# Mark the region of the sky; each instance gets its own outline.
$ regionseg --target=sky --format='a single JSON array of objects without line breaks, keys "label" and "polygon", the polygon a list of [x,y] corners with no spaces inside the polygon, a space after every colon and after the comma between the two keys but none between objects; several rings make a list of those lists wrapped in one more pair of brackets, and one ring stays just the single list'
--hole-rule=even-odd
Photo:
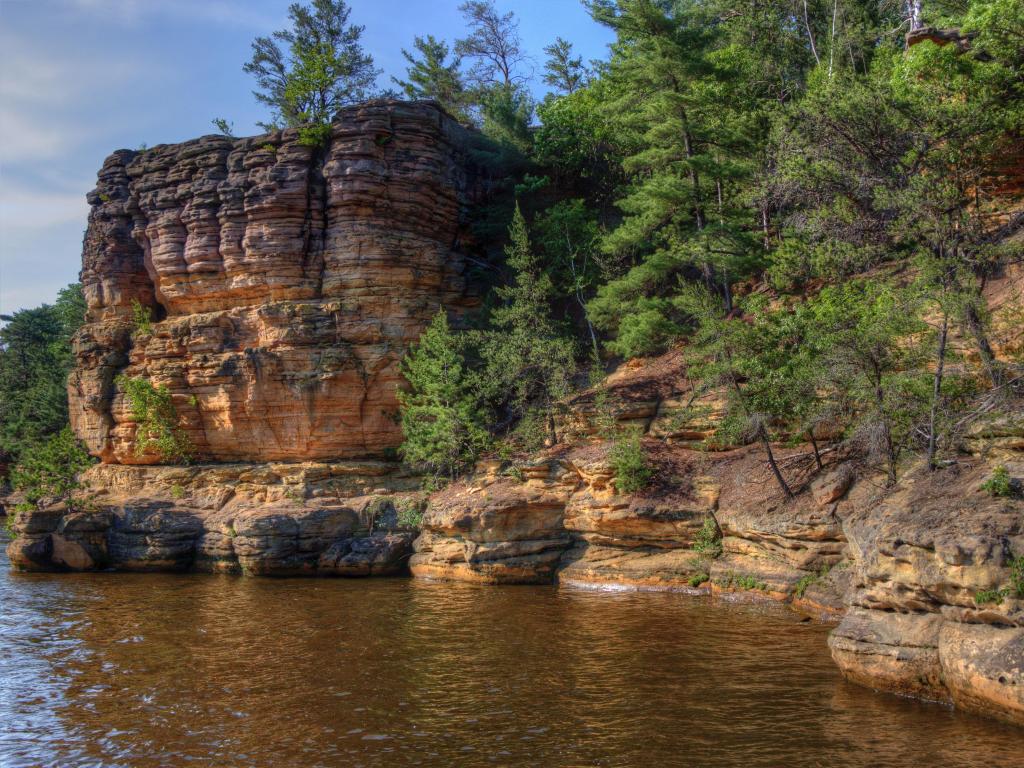
[{"label": "sky", "polygon": [[[85,195],[92,189],[104,158],[116,149],[177,142],[214,132],[211,120],[219,116],[233,122],[235,135],[257,135],[256,123],[269,115],[252,97],[253,79],[242,71],[253,38],[286,27],[288,0],[0,0],[0,315],[52,301],[60,288],[77,280],[88,211]],[[388,88],[391,76],[405,74],[401,48],[411,48],[414,36],[432,34],[450,42],[465,32],[457,0],[349,0],[352,22],[365,26],[364,46],[384,71],[378,85]],[[612,34],[592,21],[579,0],[498,0],[498,8],[516,12],[525,49],[533,59],[535,95],[542,96],[543,47],[559,36],[571,40],[585,60],[604,58]]]}]

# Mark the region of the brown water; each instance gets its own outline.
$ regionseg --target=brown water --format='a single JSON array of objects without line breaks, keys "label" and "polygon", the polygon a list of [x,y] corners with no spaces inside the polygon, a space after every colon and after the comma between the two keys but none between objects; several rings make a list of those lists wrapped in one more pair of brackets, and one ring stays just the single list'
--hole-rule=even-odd
[{"label": "brown water", "polygon": [[780,607],[730,604],[673,594],[596,592],[536,587],[467,587],[398,580],[348,581],[257,580],[225,577],[105,575],[39,576],[11,574],[0,564],[0,766],[128,766],[135,768],[190,766],[476,766],[1018,766],[1024,764],[1024,732],[940,707],[877,694],[841,681],[825,648],[828,628],[805,622]]}]

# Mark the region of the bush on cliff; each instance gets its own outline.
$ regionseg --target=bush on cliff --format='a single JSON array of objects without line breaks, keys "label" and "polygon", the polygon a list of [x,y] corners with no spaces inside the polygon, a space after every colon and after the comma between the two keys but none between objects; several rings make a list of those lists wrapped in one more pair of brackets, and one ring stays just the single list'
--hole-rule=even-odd
[{"label": "bush on cliff", "polygon": [[116,381],[123,389],[136,423],[136,452],[141,455],[152,451],[159,455],[162,461],[174,464],[188,464],[195,452],[191,441],[179,426],[179,418],[169,389],[164,385],[156,387],[146,379],[122,376]]},{"label": "bush on cliff", "polygon": [[627,435],[618,439],[613,443],[609,456],[610,462],[615,474],[615,486],[618,493],[627,494],[639,492],[649,485],[653,477],[653,471],[644,452],[640,432],[634,430]]}]

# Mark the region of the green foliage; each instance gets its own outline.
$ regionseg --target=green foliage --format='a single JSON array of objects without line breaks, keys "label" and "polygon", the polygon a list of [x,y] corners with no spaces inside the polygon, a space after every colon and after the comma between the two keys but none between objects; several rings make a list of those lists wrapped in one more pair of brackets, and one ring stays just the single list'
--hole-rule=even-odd
[{"label": "green foliage", "polygon": [[794,589],[794,594],[797,599],[802,598],[810,586],[821,582],[827,577],[831,570],[831,566],[823,565],[817,572],[804,574],[797,582]]},{"label": "green foliage", "polygon": [[68,421],[66,379],[74,363],[70,340],[84,320],[86,308],[81,286],[74,284],[61,291],[54,304],[21,311],[2,318],[4,324],[0,331],[0,461],[16,462],[25,451],[61,431]]},{"label": "green foliage", "polygon": [[525,421],[524,427],[542,423],[548,439],[554,442],[554,414],[557,403],[569,393],[572,375],[575,371],[574,346],[566,328],[553,319],[551,305],[555,293],[551,278],[533,251],[524,217],[517,205],[509,232],[510,242],[506,249],[507,265],[513,272],[512,284],[496,288],[496,295],[502,303],[492,311],[491,329],[482,336],[481,353],[484,363],[484,388],[497,407],[507,406],[514,416]]},{"label": "green foliage", "polygon": [[218,132],[228,138],[235,138],[233,131],[234,129],[233,123],[223,118],[219,117],[213,119],[211,122]]},{"label": "green foliage", "polygon": [[135,335],[148,335],[152,333],[152,311],[150,307],[142,305],[136,298],[131,299],[132,320]]},{"label": "green foliage", "polygon": [[467,106],[471,97],[468,91],[461,72],[461,58],[456,55],[449,61],[450,50],[446,43],[429,35],[425,37],[415,36],[414,41],[414,52],[402,49],[402,54],[407,62],[407,80],[391,79],[409,99],[432,99],[437,101],[451,114],[464,122],[468,120]]},{"label": "green foliage", "polygon": [[589,73],[583,62],[581,57],[574,57],[572,43],[558,36],[555,42],[545,47],[544,51],[547,57],[543,79],[544,83],[562,94],[571,95],[586,85]]},{"label": "green foliage", "polygon": [[1010,575],[1012,587],[1017,597],[1024,598],[1024,554],[1015,558],[1011,559],[1009,564],[1011,575]]},{"label": "green foliage", "polygon": [[371,57],[365,53],[360,43],[364,27],[349,24],[350,9],[344,0],[312,0],[311,5],[292,3],[289,7],[290,28],[278,31],[269,37],[258,37],[252,44],[253,56],[242,69],[256,78],[258,89],[255,93],[257,100],[273,110],[270,124],[261,124],[267,131],[283,126],[302,128],[301,142],[313,146],[322,145],[329,136],[329,124],[335,112],[343,106],[363,100],[372,91],[378,72]]},{"label": "green foliage", "polygon": [[425,510],[426,502],[414,499],[410,499],[397,505],[397,523],[399,527],[417,530],[421,528]]},{"label": "green foliage", "polygon": [[172,499],[179,500],[185,497],[186,493],[184,488],[180,484],[176,484],[171,487],[170,494]]},{"label": "green foliage", "polygon": [[717,524],[713,517],[707,515],[693,542],[692,549],[703,557],[714,559],[720,557],[723,551],[722,536]]},{"label": "green foliage", "polygon": [[637,493],[647,487],[653,478],[654,472],[644,452],[640,432],[634,431],[626,436],[618,439],[613,443],[609,455],[610,464],[615,473],[615,485],[618,493],[627,494]]},{"label": "green foliage", "polygon": [[691,576],[688,581],[689,587],[696,588],[711,580],[710,579],[710,575],[705,572],[700,572]]},{"label": "green foliage", "polygon": [[28,508],[44,507],[50,504],[63,503],[72,509],[83,508],[86,502],[75,494],[83,487],[77,476],[94,462],[68,426],[60,431],[26,449],[12,472],[11,478],[14,489],[23,495]]},{"label": "green foliage", "polygon": [[1009,497],[1014,495],[1014,485],[1007,469],[1004,465],[998,465],[994,469],[989,478],[982,484],[981,489],[994,497]]},{"label": "green foliage", "polygon": [[166,385],[155,386],[146,379],[122,376],[116,381],[124,392],[136,424],[135,446],[137,454],[155,453],[163,462],[173,464],[187,464],[193,459],[194,449],[188,435],[179,427],[179,417],[170,392]]},{"label": "green foliage", "polygon": [[756,577],[750,574],[736,573],[732,571],[728,572],[714,581],[724,589],[731,589],[751,591],[757,590],[765,592],[769,591],[769,587],[767,583],[763,581],[759,581]]},{"label": "green foliage", "polygon": [[978,606],[987,605],[1000,605],[1009,592],[1006,588],[997,590],[993,589],[981,590],[976,593],[974,597],[974,601]]},{"label": "green foliage", "polygon": [[446,313],[442,310],[435,316],[418,343],[408,353],[402,363],[402,371],[409,385],[408,390],[398,393],[401,410],[401,425],[405,439],[401,449],[405,460],[430,472],[451,477],[474,463],[480,451],[489,443],[489,436],[485,428],[478,377],[467,369],[464,355],[465,341],[453,333],[449,326]]}]

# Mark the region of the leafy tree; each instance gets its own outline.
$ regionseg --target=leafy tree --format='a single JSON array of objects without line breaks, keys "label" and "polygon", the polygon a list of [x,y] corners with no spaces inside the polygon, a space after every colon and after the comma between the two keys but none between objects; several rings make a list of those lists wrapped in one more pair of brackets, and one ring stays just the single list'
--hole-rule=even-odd
[{"label": "leafy tree", "polygon": [[446,43],[429,35],[425,38],[418,36],[414,38],[414,53],[403,49],[402,54],[408,63],[406,80],[391,78],[409,99],[432,99],[438,101],[449,113],[463,121],[468,121],[466,109],[469,97],[461,71],[461,57],[455,56],[449,61],[450,50]]},{"label": "leafy tree", "polygon": [[595,358],[599,357],[599,344],[595,330],[586,313],[588,299],[592,298],[593,292],[600,277],[600,265],[596,254],[600,232],[595,215],[580,198],[560,201],[539,214],[533,223],[534,239],[557,295],[570,298],[576,305]]},{"label": "leafy tree", "polygon": [[401,451],[406,461],[435,473],[454,478],[458,472],[471,465],[489,440],[481,407],[480,384],[467,366],[464,356],[464,344],[450,329],[446,313],[441,309],[403,361],[402,370],[410,389],[398,393],[404,439]]},{"label": "leafy tree", "polygon": [[849,281],[827,288],[803,307],[806,326],[816,331],[810,342],[817,353],[823,379],[835,396],[844,400],[847,412],[853,414],[856,437],[871,455],[881,460],[891,485],[896,483],[899,458],[909,446],[929,407],[928,376],[921,371],[926,358],[928,327],[920,320],[921,299],[915,293],[890,286],[881,281]]},{"label": "leafy tree", "polygon": [[544,83],[562,94],[571,95],[586,85],[589,73],[583,62],[581,57],[574,57],[572,43],[558,36],[555,42],[545,47],[544,51],[548,56],[545,66]]},{"label": "leafy tree", "polygon": [[550,314],[554,291],[550,276],[542,267],[531,246],[526,222],[517,204],[509,232],[510,242],[505,251],[508,267],[515,273],[511,284],[497,288],[496,293],[502,303],[492,311],[491,330],[485,334],[482,346],[486,379],[493,399],[507,402],[514,418],[542,417],[548,442],[557,442],[554,416],[557,402],[569,393],[572,374],[575,369],[573,343]]},{"label": "leafy tree", "polygon": [[50,504],[63,503],[74,510],[85,503],[75,493],[83,487],[78,478],[79,474],[90,466],[93,462],[83,446],[77,439],[69,427],[65,426],[58,432],[26,449],[12,472],[12,483],[15,489],[24,495],[24,509],[41,508]]},{"label": "leafy tree", "polygon": [[60,431],[68,422],[66,379],[74,363],[70,339],[84,321],[86,306],[80,285],[74,284],[62,290],[54,304],[22,311],[2,318],[5,324],[0,330],[0,458],[15,462],[28,449]]},{"label": "leafy tree", "polygon": [[810,329],[802,324],[799,314],[773,310],[760,299],[752,299],[739,311],[725,312],[716,297],[700,286],[693,286],[682,293],[681,302],[698,323],[687,349],[690,376],[706,389],[721,389],[726,399],[726,416],[720,431],[721,437],[740,442],[755,440],[761,444],[770,468],[782,492],[789,498],[794,494],[775,457],[772,442],[795,424],[799,424],[801,415],[817,397],[817,361],[807,338]]},{"label": "leafy tree", "polygon": [[301,127],[303,142],[314,145],[322,144],[329,135],[329,125],[335,112],[343,106],[365,99],[372,90],[379,73],[371,56],[365,53],[360,43],[364,27],[349,24],[350,9],[344,0],[312,0],[310,7],[296,2],[289,6],[291,28],[275,32],[269,37],[259,37],[252,43],[253,57],[242,69],[256,78],[258,87],[254,94],[257,100],[271,108],[273,117],[271,124],[260,124],[268,131],[280,126]]}]

